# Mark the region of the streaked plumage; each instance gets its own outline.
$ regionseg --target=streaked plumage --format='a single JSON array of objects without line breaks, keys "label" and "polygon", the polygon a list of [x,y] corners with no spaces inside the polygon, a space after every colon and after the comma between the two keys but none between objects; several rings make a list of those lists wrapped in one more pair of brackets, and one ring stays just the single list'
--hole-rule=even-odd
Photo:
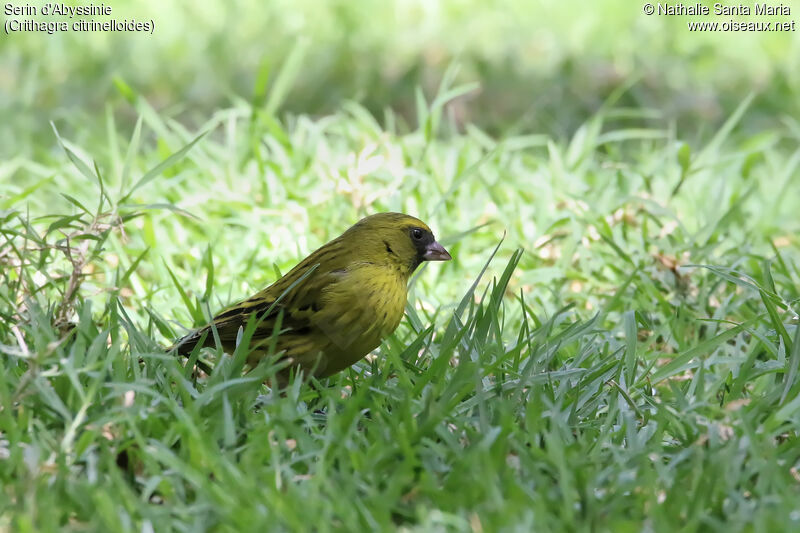
[{"label": "streaked plumage", "polygon": [[[246,326],[249,317],[255,313],[260,321],[251,342],[252,350],[249,361],[253,364],[266,355],[278,316],[282,312],[281,331],[277,339],[275,353],[291,362],[279,377],[284,381],[291,369],[299,367],[308,375],[327,377],[351,365],[376,348],[384,338],[394,331],[403,317],[407,294],[407,283],[414,270],[425,260],[450,260],[450,255],[435,239],[430,229],[417,218],[398,213],[381,213],[364,218],[339,237],[319,248],[273,284],[249,298],[225,310],[212,319],[222,346],[228,352],[233,352],[239,328]],[[182,355],[189,354],[205,335],[204,346],[214,346],[214,339],[210,324],[179,340],[173,347]],[[312,269],[306,278],[295,283]]]}]

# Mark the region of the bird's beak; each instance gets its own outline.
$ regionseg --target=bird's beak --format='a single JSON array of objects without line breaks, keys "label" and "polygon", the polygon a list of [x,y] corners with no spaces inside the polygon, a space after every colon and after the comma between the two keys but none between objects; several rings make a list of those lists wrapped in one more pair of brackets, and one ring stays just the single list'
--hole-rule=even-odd
[{"label": "bird's beak", "polygon": [[435,241],[426,246],[425,251],[422,257],[426,261],[447,261],[452,259],[451,255],[447,251],[442,245]]}]

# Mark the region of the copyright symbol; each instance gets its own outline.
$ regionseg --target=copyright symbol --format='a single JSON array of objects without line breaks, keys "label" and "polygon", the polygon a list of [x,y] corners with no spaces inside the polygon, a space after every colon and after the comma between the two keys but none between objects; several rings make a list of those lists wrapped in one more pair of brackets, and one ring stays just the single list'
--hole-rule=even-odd
[{"label": "copyright symbol", "polygon": [[653,14],[655,10],[654,5],[650,3],[646,3],[643,7],[644,14],[649,15],[653,15]]}]

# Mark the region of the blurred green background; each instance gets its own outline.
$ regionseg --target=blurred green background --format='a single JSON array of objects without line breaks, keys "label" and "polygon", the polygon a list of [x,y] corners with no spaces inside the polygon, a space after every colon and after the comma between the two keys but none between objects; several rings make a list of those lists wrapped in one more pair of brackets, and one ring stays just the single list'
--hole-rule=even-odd
[{"label": "blurred green background", "polygon": [[[187,155],[187,160],[126,198],[128,203],[186,209],[197,221],[152,208],[116,251],[123,259],[149,248],[170,255],[182,281],[198,277],[200,249],[242,239],[250,250],[216,250],[218,305],[271,281],[274,261],[284,269],[363,215],[382,210],[406,211],[424,217],[441,236],[453,238],[489,220],[497,223],[464,240],[457,272],[467,280],[483,265],[482,252],[507,231],[508,240],[499,257],[507,258],[515,247],[537,250],[523,259],[520,284],[529,289],[552,280],[604,280],[603,265],[617,261],[616,251],[575,267],[567,250],[563,257],[547,256],[550,238],[569,243],[619,234],[645,262],[659,253],[693,254],[683,262],[729,262],[745,246],[763,254],[796,233],[795,199],[789,194],[797,163],[800,45],[798,33],[690,32],[689,20],[725,21],[731,17],[646,16],[641,3],[613,0],[592,3],[544,1],[302,1],[113,2],[112,19],[154,21],[155,33],[16,33],[0,39],[0,209],[21,209],[36,217],[75,210],[60,194],[65,191],[88,205],[96,203],[96,180],[77,172],[60,146],[50,122],[90,168],[95,161],[108,187],[122,191],[205,129],[211,133]],[[144,277],[131,312],[146,303],[169,311],[174,293],[157,290],[169,279],[156,260],[146,260],[133,278]],[[681,237],[661,228],[656,246],[637,241],[616,226],[624,212],[646,213],[660,224],[681,224]],[[591,292],[562,283],[548,293],[535,290],[545,308],[615,290],[617,279]],[[436,288],[450,291],[444,302],[463,289],[451,282]],[[143,120],[141,143],[133,142],[137,117]],[[314,235],[297,246],[296,234]]]},{"label": "blurred green background", "polygon": [[[258,98],[256,87],[274,80],[274,73],[291,54],[300,54],[295,81],[287,90],[281,111],[317,115],[331,113],[345,100],[358,101],[380,119],[387,107],[414,125],[415,91],[418,86],[431,98],[449,65],[458,65],[458,81],[477,81],[481,87],[451,104],[449,111],[459,124],[471,122],[493,134],[544,133],[558,138],[568,136],[610,97],[617,105],[657,109],[660,116],[676,120],[685,138],[709,135],[749,92],[759,93],[758,104],[740,125],[752,131],[800,110],[800,100],[794,97],[800,83],[800,40],[797,33],[689,32],[685,23],[694,17],[645,16],[640,2],[601,0],[594,2],[509,0],[489,3],[473,0],[420,1],[279,0],[266,2],[252,0],[177,2],[144,1],[112,3],[114,19],[154,20],[155,34],[115,33],[17,33],[0,38],[0,153],[10,155],[54,144],[48,121],[61,117],[78,124],[125,98],[125,85],[148,100],[158,110],[187,121],[205,121],[214,110],[240,99],[251,101]],[[731,17],[709,17],[722,22]]]}]

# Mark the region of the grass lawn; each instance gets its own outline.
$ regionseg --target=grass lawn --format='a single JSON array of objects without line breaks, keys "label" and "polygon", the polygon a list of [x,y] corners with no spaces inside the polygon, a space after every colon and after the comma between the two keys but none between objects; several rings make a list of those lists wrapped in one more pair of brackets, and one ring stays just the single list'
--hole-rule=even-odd
[{"label": "grass lawn", "polygon": [[[455,69],[444,69],[437,87],[404,92],[410,107],[377,113],[369,102],[322,102],[317,113],[297,111],[304,101],[302,56],[291,47],[282,64],[257,78],[251,98],[234,97],[189,115],[119,77],[108,84],[115,95],[93,107],[82,101],[40,109],[20,95],[0,99],[8,111],[0,166],[0,531],[616,531],[790,531],[800,529],[800,182],[800,121],[775,109],[778,100],[795,94],[791,73],[782,88],[725,95],[717,118],[685,122],[656,105],[635,105],[659,95],[632,77],[587,112],[577,103],[563,123],[537,131],[518,122],[466,120],[459,113],[483,84],[464,84]],[[406,319],[371,356],[341,374],[312,384],[294,382],[283,395],[264,385],[272,361],[242,375],[245,354],[207,353],[217,363],[211,375],[198,375],[162,348],[225,306],[265,286],[363,216],[380,211],[403,211],[426,221],[455,260],[423,267],[411,282]],[[761,72],[748,55],[740,77]],[[23,76],[37,95],[55,91]],[[78,71],[68,84],[94,76]]]}]

